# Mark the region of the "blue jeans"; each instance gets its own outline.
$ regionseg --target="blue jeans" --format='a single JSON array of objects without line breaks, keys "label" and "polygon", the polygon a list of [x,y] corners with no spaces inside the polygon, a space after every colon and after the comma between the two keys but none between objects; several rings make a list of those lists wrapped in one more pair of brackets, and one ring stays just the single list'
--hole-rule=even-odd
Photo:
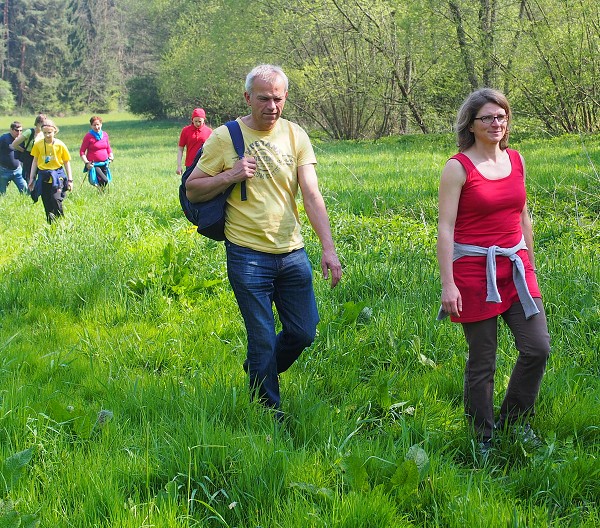
[{"label": "blue jeans", "polygon": [[10,181],[14,181],[15,184],[21,193],[27,193],[27,184],[22,175],[22,167],[20,166],[16,169],[8,169],[0,165],[0,194],[4,194],[6,192],[7,186]]},{"label": "blue jeans", "polygon": [[[280,396],[278,375],[288,369],[300,355],[314,340],[319,319],[312,281],[312,269],[304,248],[282,254],[270,254],[249,249],[226,241],[228,277],[233,290],[246,327],[248,344],[247,359],[251,396],[259,398],[267,407],[280,408]],[[276,334],[273,304],[276,308],[282,330]]]}]

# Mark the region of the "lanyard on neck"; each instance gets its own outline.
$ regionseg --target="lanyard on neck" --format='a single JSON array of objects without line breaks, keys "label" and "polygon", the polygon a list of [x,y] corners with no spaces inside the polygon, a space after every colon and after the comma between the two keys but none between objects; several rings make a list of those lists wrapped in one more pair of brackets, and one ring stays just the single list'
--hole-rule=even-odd
[{"label": "lanyard on neck", "polygon": [[48,156],[47,149],[47,144],[45,140],[44,143],[44,161],[45,163],[49,163],[51,159],[52,158],[57,156],[55,156],[54,145],[54,139],[51,144],[52,148],[51,156]]}]

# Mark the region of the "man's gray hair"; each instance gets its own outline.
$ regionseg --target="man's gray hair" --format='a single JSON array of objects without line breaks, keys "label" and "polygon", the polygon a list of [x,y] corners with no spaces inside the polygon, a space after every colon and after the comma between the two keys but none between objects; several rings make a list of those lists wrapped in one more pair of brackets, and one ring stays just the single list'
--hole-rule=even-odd
[{"label": "man's gray hair", "polygon": [[263,64],[257,66],[251,70],[251,72],[247,75],[245,83],[245,91],[251,95],[254,82],[256,78],[269,82],[273,82],[277,76],[279,77],[284,81],[286,93],[288,90],[288,78],[281,68],[278,66],[267,64]]}]

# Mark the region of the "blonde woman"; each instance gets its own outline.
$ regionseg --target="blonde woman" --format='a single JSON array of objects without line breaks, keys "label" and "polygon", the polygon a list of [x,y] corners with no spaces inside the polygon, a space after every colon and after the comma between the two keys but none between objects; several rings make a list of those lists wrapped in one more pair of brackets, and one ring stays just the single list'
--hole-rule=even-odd
[{"label": "blonde woman", "polygon": [[48,223],[52,223],[55,218],[63,215],[63,201],[67,190],[72,191],[73,180],[70,162],[71,156],[65,144],[55,137],[59,130],[52,120],[46,119],[42,124],[43,139],[36,142],[32,149],[33,162],[31,167],[29,188],[33,198],[37,201],[37,192],[33,191],[37,187],[38,191],[42,198]]}]

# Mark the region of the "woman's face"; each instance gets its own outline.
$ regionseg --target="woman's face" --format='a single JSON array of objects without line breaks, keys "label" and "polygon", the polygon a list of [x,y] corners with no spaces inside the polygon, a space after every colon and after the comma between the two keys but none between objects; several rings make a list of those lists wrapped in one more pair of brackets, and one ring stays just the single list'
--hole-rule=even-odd
[{"label": "woman's face", "polygon": [[94,120],[91,126],[93,127],[91,128],[97,132],[98,132],[101,130],[102,126],[102,122],[101,122],[98,120]]},{"label": "woman's face", "polygon": [[50,126],[45,126],[43,127],[42,128],[42,132],[44,136],[44,140],[48,143],[50,143],[54,140],[55,131],[54,127]]},{"label": "woman's face", "polygon": [[508,116],[506,110],[495,103],[488,102],[479,109],[469,130],[474,134],[476,142],[493,143],[499,143],[504,137],[506,133],[508,124]]}]

